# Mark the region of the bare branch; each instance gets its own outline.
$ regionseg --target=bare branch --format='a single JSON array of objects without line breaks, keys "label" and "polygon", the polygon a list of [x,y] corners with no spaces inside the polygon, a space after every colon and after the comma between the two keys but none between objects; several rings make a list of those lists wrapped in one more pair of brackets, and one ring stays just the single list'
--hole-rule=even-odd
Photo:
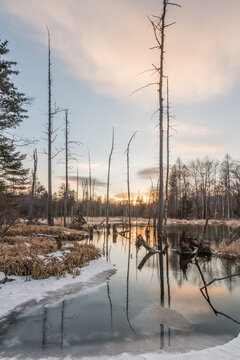
[{"label": "bare branch", "polygon": [[174,22],[173,22],[169,24],[165,25],[165,29],[166,28],[176,24],[175,20]]},{"label": "bare branch", "polygon": [[141,90],[150,86],[154,85],[158,85],[158,83],[148,83],[148,84],[137,89],[130,94],[130,96],[131,96]]},{"label": "bare branch", "polygon": [[182,6],[176,3],[174,3],[168,2],[168,5],[176,6],[180,8],[182,7]]}]

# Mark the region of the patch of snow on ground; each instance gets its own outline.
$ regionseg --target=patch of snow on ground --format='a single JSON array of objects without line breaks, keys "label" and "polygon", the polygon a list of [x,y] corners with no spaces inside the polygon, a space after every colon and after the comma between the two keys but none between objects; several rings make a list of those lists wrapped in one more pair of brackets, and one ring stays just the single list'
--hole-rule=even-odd
[{"label": "patch of snow on ground", "polygon": [[31,303],[35,304],[42,300],[50,297],[59,291],[64,296],[64,289],[70,296],[72,291],[74,291],[74,286],[82,288],[85,286],[87,287],[90,280],[97,276],[109,272],[111,276],[115,271],[115,267],[101,259],[91,261],[87,266],[79,270],[81,271],[79,276],[72,277],[74,276],[68,274],[63,278],[58,279],[54,277],[46,278],[48,279],[25,281],[26,277],[8,276],[15,281],[8,282],[1,286],[0,293],[0,320],[15,312],[21,311],[24,306]]},{"label": "patch of snow on ground", "polygon": [[50,253],[45,256],[49,257],[62,257],[63,255],[64,254],[60,251],[55,252],[51,253]]},{"label": "patch of snow on ground", "polygon": [[69,248],[70,247],[74,247],[74,244],[73,244],[68,243],[64,245],[64,247]]},{"label": "patch of snow on ground", "polygon": [[5,278],[5,274],[2,272],[0,272],[0,281],[4,280]]}]

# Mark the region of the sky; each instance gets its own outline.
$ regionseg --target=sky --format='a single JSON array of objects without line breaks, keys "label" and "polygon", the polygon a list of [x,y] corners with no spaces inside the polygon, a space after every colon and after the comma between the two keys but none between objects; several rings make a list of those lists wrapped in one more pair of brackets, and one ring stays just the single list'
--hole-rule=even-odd
[{"label": "sky", "polygon": [[[73,145],[70,173],[71,185],[74,189],[77,166],[81,177],[88,177],[88,151],[91,158],[92,174],[96,181],[96,192],[106,194],[107,165],[111,144],[112,127],[115,131],[115,145],[112,159],[110,195],[121,199],[121,194],[126,192],[126,146],[133,133],[138,131],[130,146],[131,188],[135,194],[148,192],[151,182],[150,177],[156,182],[158,161],[158,119],[154,114],[158,107],[158,95],[156,86],[150,86],[133,94],[136,89],[156,80],[147,70],[154,64],[158,64],[158,51],[149,49],[156,45],[148,16],[161,14],[161,1],[149,0],[0,0],[1,9],[0,20],[0,41],[7,39],[10,52],[8,58],[17,61],[19,74],[14,80],[15,84],[33,100],[28,117],[16,131],[19,136],[38,140],[37,146],[39,154],[38,177],[43,184],[47,186],[47,156],[43,153],[47,147],[45,129],[47,118],[47,24],[51,33],[53,93],[53,102],[61,108],[69,108],[70,139],[82,144]],[[210,0],[179,0],[180,7],[170,7],[166,17],[169,23],[176,21],[175,25],[166,29],[165,73],[169,78],[172,125],[170,144],[171,149],[170,160],[172,165],[179,156],[185,163],[196,157],[203,158],[207,156],[221,160],[227,152],[239,160],[239,145],[240,52],[239,41],[240,25],[239,20],[240,0]],[[63,180],[64,173],[63,154],[53,160],[53,186],[55,192]],[[63,144],[64,113],[60,113],[53,119],[58,132],[56,148]],[[30,154],[35,145],[20,149]],[[32,168],[32,161],[29,155],[25,166]]]}]

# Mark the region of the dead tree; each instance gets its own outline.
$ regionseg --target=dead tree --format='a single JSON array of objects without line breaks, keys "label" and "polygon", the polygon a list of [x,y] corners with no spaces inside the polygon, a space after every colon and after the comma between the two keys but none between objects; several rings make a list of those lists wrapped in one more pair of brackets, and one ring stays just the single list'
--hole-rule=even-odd
[{"label": "dead tree", "polygon": [[52,88],[51,65],[51,53],[50,32],[47,26],[48,40],[48,120],[46,128],[47,140],[48,145],[48,149],[46,153],[48,157],[48,196],[47,209],[48,225],[52,226],[54,224],[52,208],[52,159],[56,157],[62,150],[57,148],[54,154],[52,150],[52,146],[57,136],[56,134],[55,134],[57,130],[53,128],[53,116],[59,112],[64,111],[56,107],[52,110]]},{"label": "dead tree", "polygon": [[33,165],[32,178],[31,197],[30,208],[29,225],[30,224],[32,223],[33,215],[33,205],[35,196],[36,188],[36,182],[37,170],[38,158],[37,149],[35,149],[34,148],[32,157],[33,161]]},{"label": "dead tree", "polygon": [[78,166],[77,168],[77,202],[78,204],[79,196],[79,177]]},{"label": "dead tree", "polygon": [[107,191],[106,214],[106,222],[107,232],[108,234],[109,220],[109,188],[110,176],[111,160],[113,152],[114,146],[114,128],[113,126],[112,137],[112,143],[110,152],[108,162],[108,167],[107,184]]},{"label": "dead tree", "polygon": [[169,89],[168,76],[167,79],[167,161],[166,174],[165,193],[165,217],[164,221],[165,231],[165,237],[166,235],[167,220],[168,214],[168,191],[169,173],[169,150],[170,152],[169,145],[169,139],[170,121],[169,102]]},{"label": "dead tree", "polygon": [[48,38],[48,225],[51,225],[50,226],[54,224],[52,212],[52,135],[53,131],[52,120],[52,106],[51,104],[52,98],[51,85],[52,87],[51,70],[51,50],[50,37],[50,33],[48,28],[47,26]]},{"label": "dead tree", "polygon": [[68,209],[68,171],[69,153],[69,125],[68,114],[68,110],[65,110],[65,188],[64,207],[64,224],[65,228],[67,224],[66,217],[67,219]]},{"label": "dead tree", "polygon": [[163,0],[162,6],[163,5],[161,18],[160,16],[154,16],[153,19],[149,19],[151,24],[153,28],[155,39],[158,44],[152,48],[159,50],[159,66],[153,65],[154,69],[158,74],[159,78],[157,83],[158,85],[158,91],[159,113],[159,159],[159,181],[158,204],[158,245],[160,250],[162,249],[163,227],[163,197],[164,193],[163,170],[163,133],[164,111],[163,87],[164,71],[164,65],[165,43],[165,29],[175,23],[166,24],[166,19],[167,9],[168,5],[180,6],[167,0]]},{"label": "dead tree", "polygon": [[130,174],[129,159],[129,155],[130,145],[137,131],[135,131],[131,137],[128,143],[127,148],[125,152],[127,156],[127,180],[128,198],[128,212],[129,226],[130,231],[131,229],[131,201],[130,184]]},{"label": "dead tree", "polygon": [[91,168],[91,160],[89,150],[88,152],[88,156],[89,170],[89,174],[88,185],[89,189],[88,194],[89,197],[88,202],[88,214],[91,218],[92,212],[92,185]]}]

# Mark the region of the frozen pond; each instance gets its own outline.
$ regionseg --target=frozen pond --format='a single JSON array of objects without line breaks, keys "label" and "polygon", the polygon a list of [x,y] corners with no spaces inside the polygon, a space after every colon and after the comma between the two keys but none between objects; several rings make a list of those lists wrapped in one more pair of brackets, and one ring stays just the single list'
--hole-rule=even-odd
[{"label": "frozen pond", "polygon": [[[43,356],[63,356],[69,354],[81,357],[87,356],[114,355],[124,352],[140,353],[164,349],[171,352],[203,348],[224,343],[237,336],[240,330],[240,277],[234,277],[215,282],[208,287],[210,305],[199,291],[204,281],[208,282],[215,278],[219,278],[240,272],[240,262],[221,258],[204,259],[195,264],[169,250],[168,255],[162,256],[156,254],[152,256],[144,263],[143,259],[147,252],[143,248],[137,251],[135,246],[136,234],[140,233],[144,234],[144,228],[136,228],[134,226],[130,245],[128,239],[120,236],[114,239],[110,235],[107,243],[105,234],[94,234],[93,240],[89,240],[102,250],[104,257],[117,266],[117,273],[111,277],[107,284],[100,286],[94,291],[84,295],[77,295],[70,299],[47,306],[36,307],[16,318],[11,319],[1,327],[0,338],[1,352],[6,356],[12,356],[20,353],[23,359],[30,355],[37,358]],[[168,225],[168,239],[171,248],[175,246],[183,229],[195,235],[201,231],[201,227],[186,225]],[[228,229],[217,227],[208,227],[208,237],[214,242],[220,241],[222,237],[228,236]],[[168,320],[164,319],[162,307],[173,309],[182,315],[182,321],[177,320],[177,326],[170,324]],[[215,316],[213,308],[222,313]],[[154,241],[152,232],[150,240]]]}]

